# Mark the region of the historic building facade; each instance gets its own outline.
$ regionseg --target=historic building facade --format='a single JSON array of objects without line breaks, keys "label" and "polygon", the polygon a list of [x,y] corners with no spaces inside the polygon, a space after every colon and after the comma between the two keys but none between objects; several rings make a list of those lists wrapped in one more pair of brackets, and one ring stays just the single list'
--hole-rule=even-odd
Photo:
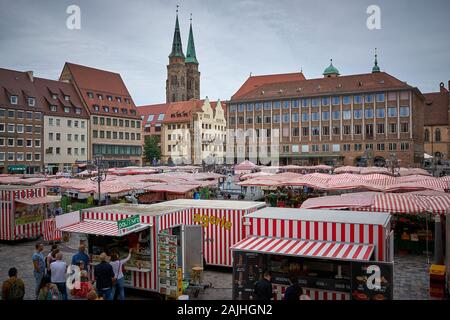
[{"label": "historic building facade", "polygon": [[[440,83],[440,92],[425,93],[424,122],[425,126],[424,131],[424,144],[425,152],[428,156],[432,156],[436,163],[442,160],[450,160],[450,132],[449,128],[450,120],[450,98],[449,89],[445,88],[444,83]],[[450,80],[448,84],[450,85]]]},{"label": "historic building facade", "polygon": [[43,137],[44,131],[43,112],[43,108],[40,102],[37,98],[38,95],[35,88],[33,72],[22,72],[4,69],[0,69],[0,173],[17,173],[21,174],[28,173],[30,174],[42,172],[43,168]]},{"label": "historic building facade", "polygon": [[[136,108],[141,116],[142,124],[142,130],[143,140],[142,138],[143,148],[144,148],[146,140],[151,137],[156,137],[159,147],[161,151],[161,143],[162,127],[166,111],[167,111],[168,104],[158,104],[154,105],[140,106]],[[154,161],[150,161],[147,159],[145,159],[145,155],[143,153],[143,164],[150,164]]]},{"label": "historic building facade", "polygon": [[189,101],[170,103],[167,108],[163,123],[163,130],[161,143],[162,149],[162,160],[167,163],[204,165],[224,164],[226,133],[226,120],[225,109],[223,105],[220,101],[214,102],[210,102],[207,97],[205,100],[197,100],[193,99]]},{"label": "historic building facade", "polygon": [[89,153],[89,116],[82,102],[80,97],[71,83],[62,82],[39,78],[35,78],[35,85],[39,102],[43,109],[44,115],[44,134],[43,138],[44,148],[44,161],[45,171],[50,174],[55,174],[59,171],[71,172],[75,167],[86,165]]},{"label": "historic building facade", "polygon": [[[332,62],[323,73],[324,78],[306,79],[300,74],[260,76],[253,88],[247,84],[253,77],[249,78],[228,103],[228,128],[235,132],[242,130],[247,133],[245,146],[240,147],[236,140],[228,142],[238,145],[235,155],[244,154],[246,158],[253,154],[278,152],[280,164],[312,164],[325,163],[330,164],[359,165],[370,163],[381,165],[395,152],[402,166],[422,164],[424,151],[423,140],[424,112],[424,97],[418,89],[407,84],[384,72],[380,72],[377,57],[371,73],[342,76]],[[254,132],[257,140],[278,135],[276,150],[271,150],[270,141],[263,151],[251,139],[250,132]],[[256,157],[253,161],[262,162]]]},{"label": "historic building facade", "polygon": [[120,74],[70,63],[66,63],[60,76],[60,80],[70,82],[74,85],[90,115],[90,145],[89,159],[97,155],[102,155],[111,167],[135,166],[142,164],[142,141],[141,118]]},{"label": "historic building facade", "polygon": [[176,19],[175,28],[172,46],[172,50],[169,56],[169,63],[167,67],[166,94],[166,103],[170,102],[187,101],[191,99],[200,99],[200,73],[198,69],[199,64],[196,56],[193,32],[192,29],[192,18],[191,20],[186,57],[183,52],[179,23],[177,14]]}]

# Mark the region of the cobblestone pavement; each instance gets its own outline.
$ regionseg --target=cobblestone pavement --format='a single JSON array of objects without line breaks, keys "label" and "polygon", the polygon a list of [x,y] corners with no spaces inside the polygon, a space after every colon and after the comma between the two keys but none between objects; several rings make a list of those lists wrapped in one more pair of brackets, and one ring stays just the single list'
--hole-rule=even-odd
[{"label": "cobblestone pavement", "polygon": [[[427,258],[424,256],[408,256],[395,256],[394,279],[395,283],[394,290],[394,298],[405,300],[426,300],[430,299],[428,292],[429,283]],[[15,243],[0,243],[0,280],[2,281],[7,278],[8,269],[13,266],[17,268],[20,277],[25,281],[26,287],[25,299],[34,299],[33,289],[35,285],[33,276],[32,267],[31,256],[34,251],[34,246],[37,241],[24,241]],[[211,285],[203,291],[200,291],[197,297],[191,297],[191,299],[206,300],[231,300],[231,286],[232,278],[231,271],[226,269],[207,269],[204,274],[202,283]],[[66,262],[70,262],[72,255],[76,252],[77,248],[78,239],[74,236],[69,242],[61,244],[61,248]],[[153,295],[145,294],[135,290],[126,292],[127,299],[133,300],[140,299],[156,299]],[[44,254],[48,253],[50,246],[46,244]]]}]

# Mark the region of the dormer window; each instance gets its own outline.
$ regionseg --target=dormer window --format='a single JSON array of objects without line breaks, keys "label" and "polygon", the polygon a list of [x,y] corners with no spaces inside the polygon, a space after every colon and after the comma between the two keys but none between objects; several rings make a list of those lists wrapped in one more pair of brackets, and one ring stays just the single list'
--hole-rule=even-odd
[{"label": "dormer window", "polygon": [[109,95],[106,96],[108,101],[112,101],[113,99],[113,97]]},{"label": "dormer window", "polygon": [[103,95],[99,94],[97,94],[97,98],[100,100],[103,100]]},{"label": "dormer window", "polygon": [[117,102],[121,103],[122,99],[121,101],[121,97],[116,97]]},{"label": "dormer window", "polygon": [[127,114],[128,113],[127,109],[123,108],[122,107],[122,112],[123,114]]},{"label": "dormer window", "polygon": [[64,95],[64,100],[69,101],[70,101],[70,96],[68,95]]},{"label": "dormer window", "polygon": [[57,94],[52,94],[52,99],[55,100],[59,97],[58,96]]},{"label": "dormer window", "polygon": [[81,114],[81,108],[77,108],[79,107],[75,108],[75,113],[77,114]]},{"label": "dormer window", "polygon": [[91,99],[95,98],[94,97],[94,94],[91,92],[87,92],[87,96]]},{"label": "dormer window", "polygon": [[66,113],[70,113],[70,107],[64,107],[64,112]]},{"label": "dormer window", "polygon": [[50,105],[50,109],[52,112],[56,112],[57,110],[57,106],[55,105]]},{"label": "dormer window", "polygon": [[35,98],[29,97],[28,100],[28,106],[33,107],[35,106]]},{"label": "dormer window", "polygon": [[18,103],[18,96],[14,95],[11,95],[10,98],[10,103],[14,105],[17,105]]},{"label": "dormer window", "polygon": [[103,106],[103,111],[105,112],[109,112],[109,107],[107,106]]},{"label": "dormer window", "polygon": [[119,111],[120,110],[116,107],[113,107],[113,111],[114,113],[118,113]]},{"label": "dormer window", "polygon": [[130,110],[130,112],[132,115],[136,115],[136,110]]},{"label": "dormer window", "polygon": [[130,99],[126,98],[124,99],[125,103],[130,104]]},{"label": "dormer window", "polygon": [[95,111],[99,111],[99,105],[93,105],[93,107]]}]

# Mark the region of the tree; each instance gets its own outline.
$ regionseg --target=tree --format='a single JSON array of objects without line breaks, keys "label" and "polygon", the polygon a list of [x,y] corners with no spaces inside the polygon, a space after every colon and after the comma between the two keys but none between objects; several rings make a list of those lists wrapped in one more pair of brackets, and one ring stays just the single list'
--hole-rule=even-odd
[{"label": "tree", "polygon": [[145,138],[144,151],[145,159],[152,164],[154,159],[159,160],[160,160],[161,156],[161,151],[159,145],[158,147],[159,141],[159,140],[157,136],[148,136]]}]

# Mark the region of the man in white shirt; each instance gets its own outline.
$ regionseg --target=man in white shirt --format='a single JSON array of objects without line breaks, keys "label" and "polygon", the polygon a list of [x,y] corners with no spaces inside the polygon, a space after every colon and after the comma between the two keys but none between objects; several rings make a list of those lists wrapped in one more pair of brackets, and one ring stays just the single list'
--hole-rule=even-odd
[{"label": "man in white shirt", "polygon": [[55,284],[58,288],[59,291],[63,298],[63,300],[67,300],[66,283],[66,276],[67,266],[66,262],[62,261],[63,256],[60,252],[56,254],[56,261],[55,261],[50,264],[51,276],[51,282]]}]

